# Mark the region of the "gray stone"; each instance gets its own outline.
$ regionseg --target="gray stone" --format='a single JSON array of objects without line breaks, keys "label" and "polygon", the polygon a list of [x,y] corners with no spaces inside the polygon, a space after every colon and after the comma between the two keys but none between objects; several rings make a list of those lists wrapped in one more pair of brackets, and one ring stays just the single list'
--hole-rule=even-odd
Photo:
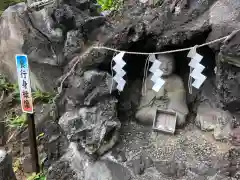
[{"label": "gray stone", "polygon": [[110,90],[112,87],[112,91],[116,91],[116,83],[112,83],[112,81],[111,77],[108,73],[91,70],[93,71],[88,71],[84,72],[83,76],[80,77],[76,75],[77,76],[71,76],[68,83],[71,84],[71,87],[66,89],[65,93],[63,96],[59,105],[61,107],[66,111],[74,110],[75,109],[79,107],[86,106],[92,106],[99,102],[104,98],[109,96]]},{"label": "gray stone", "polygon": [[0,180],[16,180],[16,177],[13,171],[12,164],[12,158],[10,154],[8,154],[5,150],[1,149],[0,150]]},{"label": "gray stone", "polygon": [[234,117],[227,111],[223,111],[222,109],[218,108],[211,107],[208,103],[202,102],[199,107],[198,106],[197,113],[198,113],[195,120],[195,123],[201,130],[206,131],[213,131],[213,135],[216,140],[230,140],[230,136],[233,126],[234,121]]},{"label": "gray stone", "polygon": [[[217,70],[218,68],[217,74],[218,94],[219,102],[222,104],[223,108],[231,112],[231,113],[238,114],[239,110],[240,98],[238,91],[239,93],[239,86],[240,78],[239,69],[240,65],[239,60],[238,54],[239,56],[239,45],[238,36],[240,32],[239,30],[235,30],[237,31],[232,32],[227,40],[226,39],[221,49],[221,51],[217,59]],[[237,116],[237,120],[239,123],[239,119]]]},{"label": "gray stone", "polygon": [[217,85],[218,91],[218,95],[219,101],[222,105],[224,109],[230,111],[231,113],[235,113],[239,111],[239,99],[240,97],[238,91],[239,93],[239,85],[238,87],[239,81],[239,67],[236,66],[228,63],[224,55],[220,54],[217,60],[217,66],[218,70],[217,75],[217,81],[218,87]]},{"label": "gray stone", "polygon": [[129,163],[131,163],[130,167],[132,167],[134,174],[139,175],[143,174],[145,169],[144,164],[144,163],[141,158],[133,160]]},{"label": "gray stone", "polygon": [[[218,38],[221,37],[229,35],[232,31],[240,28],[239,21],[239,14],[237,9],[240,7],[240,4],[238,0],[219,0],[215,2],[214,2],[212,6],[213,7],[209,9],[209,22],[212,26],[212,30],[213,30],[208,37],[208,41],[210,41]],[[217,49],[221,48],[220,43],[215,43],[209,46],[213,48]],[[234,50],[233,47],[231,51]]]},{"label": "gray stone", "polygon": [[57,23],[59,24],[63,24],[67,30],[71,30],[72,29],[75,27],[74,14],[74,13],[71,6],[67,5],[68,4],[63,4],[63,5],[55,9],[54,13],[54,17]]},{"label": "gray stone", "polygon": [[132,169],[135,175],[140,175],[144,173],[146,169],[152,167],[154,163],[153,164],[153,160],[145,154],[142,154],[139,158],[132,160],[128,162],[127,161],[128,166]]},{"label": "gray stone", "polygon": [[218,140],[230,140],[230,135],[232,131],[232,124],[230,123],[228,123],[224,125],[218,124],[217,125],[214,130],[213,134],[215,139]]},{"label": "gray stone", "polygon": [[238,127],[239,128],[234,128],[231,133],[230,136],[231,134],[231,143],[236,146],[239,146],[240,144],[240,128]]},{"label": "gray stone", "polygon": [[142,155],[141,157],[144,163],[145,168],[149,168],[153,166],[154,163],[152,159],[146,155]]},{"label": "gray stone", "polygon": [[109,149],[115,144],[118,139],[118,132],[121,125],[118,119],[116,111],[117,99],[110,94],[111,84],[113,92],[116,88],[116,83],[112,84],[111,77],[110,75],[104,72],[92,71],[86,71],[82,77],[76,76],[72,76],[69,78],[69,82],[72,86],[69,88],[67,88],[60,104],[64,110],[62,111],[68,111],[63,114],[59,120],[60,125],[69,140],[75,142],[79,142],[80,145],[85,148],[86,152],[93,154],[93,153],[102,154]]},{"label": "gray stone", "polygon": [[195,165],[191,167],[190,170],[196,174],[203,176],[212,176],[216,174],[217,172],[217,170],[216,169],[211,167],[205,163],[195,163],[197,164],[193,164]]},{"label": "gray stone", "polygon": [[82,27],[83,31],[84,32],[88,34],[91,34],[92,31],[97,28],[104,24],[105,20],[105,17],[103,16],[95,16],[97,17],[92,17],[87,19],[83,25]]},{"label": "gray stone", "polygon": [[156,163],[155,161],[155,166],[158,171],[166,175],[171,177],[175,177],[179,178],[185,175],[186,171],[186,167],[184,163],[180,162],[170,161],[157,161]]},{"label": "gray stone", "polygon": [[[102,99],[102,102],[97,103],[95,107],[84,107],[74,111],[67,112],[60,118],[59,123],[61,127],[64,131],[68,139],[73,142],[79,142],[82,147],[84,147],[85,151],[91,154],[96,153],[103,153],[110,148],[115,144],[118,138],[118,131],[120,127],[120,123],[116,115],[115,109],[116,103],[116,99],[112,98]],[[110,145],[110,147],[107,146]]]},{"label": "gray stone", "polygon": [[200,117],[199,118],[197,115],[196,120],[195,122],[198,127],[203,131],[210,131],[214,130],[214,129],[216,126],[217,122],[216,120],[211,118],[212,119],[204,119]]},{"label": "gray stone", "polygon": [[114,149],[109,152],[105,154],[101,157],[101,160],[107,160],[119,163],[122,163],[127,161],[127,159],[124,152],[120,151],[118,151],[115,149]]},{"label": "gray stone", "polygon": [[85,174],[85,180],[129,180],[131,179],[131,175],[129,171],[124,167],[119,164],[109,161],[97,161],[97,162],[87,168]]},{"label": "gray stone", "polygon": [[58,124],[54,122],[49,120],[49,121],[44,123],[44,127],[45,127],[44,131],[42,131],[44,134],[43,138],[42,136],[41,144],[45,145],[44,146],[44,151],[46,152],[47,156],[47,160],[46,164],[43,164],[47,167],[54,162],[61,158],[65,152],[67,148],[69,143],[67,140]]},{"label": "gray stone", "polygon": [[55,162],[49,167],[47,175],[47,180],[84,180],[85,174],[85,169],[92,165],[93,164],[93,160],[81,150],[78,149],[78,145],[75,143],[70,143],[68,148],[66,149],[65,153],[59,160]]},{"label": "gray stone", "polygon": [[86,0],[76,0],[75,4],[76,2],[76,7],[82,10],[84,10],[88,9],[90,5],[90,1]]},{"label": "gray stone", "polygon": [[217,176],[218,175],[232,177],[238,176],[240,160],[240,152],[238,148],[234,148],[234,147],[230,149],[229,150],[225,155],[224,160],[218,161],[218,164],[213,168],[217,168],[215,169],[218,170]]},{"label": "gray stone", "polygon": [[84,43],[83,34],[78,30],[71,30],[73,31],[69,31],[68,30],[67,35],[64,46],[64,56],[68,59],[72,59],[75,55],[76,57],[76,54],[81,52],[81,50],[83,47]]},{"label": "gray stone", "polygon": [[14,58],[16,54],[27,54],[28,56],[30,67],[30,71],[31,85],[34,90],[39,89],[43,91],[53,91],[54,87],[56,87],[55,83],[57,78],[61,75],[61,68],[57,67],[61,62],[61,51],[59,52],[53,47],[49,40],[47,36],[43,33],[34,28],[29,16],[29,14],[25,11],[26,7],[25,3],[19,3],[19,4],[11,6],[3,12],[0,25],[1,29],[1,36],[0,43],[1,49],[0,53],[2,58],[1,59],[0,73],[6,76],[11,82],[17,82],[17,77],[15,64],[15,60]]},{"label": "gray stone", "polygon": [[[55,28],[57,24],[54,20],[53,21],[52,14],[56,8],[56,3],[52,3],[47,6],[39,8],[37,9],[39,10],[32,10],[31,13],[28,13],[30,19],[35,28],[36,28],[48,38],[48,39],[52,41],[59,42],[63,41],[63,33],[62,29],[58,28]],[[33,3],[28,2],[28,5]]]},{"label": "gray stone", "polygon": [[74,180],[81,180],[76,177],[75,173],[71,168],[68,161],[62,160],[63,161],[58,161],[55,163],[48,169],[47,180],[71,180],[69,179]]},{"label": "gray stone", "polygon": [[215,175],[211,177],[210,176],[211,180],[236,180],[230,177],[225,176],[223,175],[217,174]]},{"label": "gray stone", "polygon": [[110,161],[104,160],[102,160],[94,162],[94,159],[86,154],[84,151],[79,149],[77,143],[70,143],[68,149],[67,149],[65,154],[59,160],[52,164],[48,170],[47,176],[47,180],[83,180],[130,180],[131,178],[130,172],[124,167],[121,165]]}]

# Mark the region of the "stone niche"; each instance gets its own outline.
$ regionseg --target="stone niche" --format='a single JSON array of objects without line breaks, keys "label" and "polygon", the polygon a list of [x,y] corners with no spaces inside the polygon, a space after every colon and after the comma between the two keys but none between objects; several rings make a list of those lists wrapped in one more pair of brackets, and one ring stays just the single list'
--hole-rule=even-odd
[{"label": "stone niche", "polygon": [[[200,63],[205,66],[203,73],[208,78],[198,91],[192,86],[192,94],[189,93],[188,87],[188,83],[190,67],[188,65],[191,59],[187,57],[188,51],[173,53],[174,58],[175,62],[175,69],[173,73],[181,77],[183,81],[187,96],[187,103],[189,110],[189,115],[187,121],[194,119],[194,114],[196,113],[199,102],[205,99],[212,102],[215,106],[219,106],[219,102],[217,101],[216,88],[215,84],[216,76],[215,72],[216,68],[216,56],[218,52],[213,51],[209,46],[203,46],[205,47],[198,48],[197,52],[204,57]],[[127,73],[124,78],[127,82],[124,90],[119,96],[119,104],[118,108],[120,119],[122,116],[122,121],[129,119],[133,119],[136,109],[138,105],[141,94],[141,90],[144,73],[144,69],[147,57],[146,55],[137,55],[125,54],[124,59],[127,63],[124,69]],[[177,45],[170,45],[165,46],[157,51],[164,51],[184,48],[191,47],[197,44],[205,43],[209,33],[208,31],[205,32],[193,37],[189,40],[183,42]],[[147,37],[134,43],[129,47],[128,51],[145,52],[156,52],[156,45],[154,41],[151,37]],[[111,57],[106,61],[99,65],[99,69],[109,72],[111,75]],[[150,68],[151,62],[148,68]],[[148,74],[152,73],[148,71]]]}]

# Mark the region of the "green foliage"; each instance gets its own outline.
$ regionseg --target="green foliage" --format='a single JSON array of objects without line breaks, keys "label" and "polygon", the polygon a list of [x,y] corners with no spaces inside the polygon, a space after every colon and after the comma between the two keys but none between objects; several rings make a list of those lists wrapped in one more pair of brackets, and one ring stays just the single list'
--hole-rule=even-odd
[{"label": "green foliage", "polygon": [[40,133],[36,138],[38,140],[40,140],[45,134],[44,133]]},{"label": "green foliage", "polygon": [[7,93],[14,91],[15,88],[13,84],[9,83],[5,77],[4,76],[0,76],[0,91],[5,91]]},{"label": "green foliage", "polygon": [[21,162],[19,158],[17,159],[16,160],[13,165],[13,170],[16,174],[17,170],[18,172],[21,166]]},{"label": "green foliage", "polygon": [[97,3],[101,6],[101,10],[103,11],[107,10],[116,11],[120,10],[121,6],[122,8],[123,0],[97,0]]},{"label": "green foliage", "polygon": [[17,84],[13,84],[9,83],[5,77],[1,75],[0,76],[0,92],[4,92],[6,94],[13,93],[13,96],[14,100],[20,101],[20,94],[19,89]]},{"label": "green foliage", "polygon": [[39,174],[34,173],[32,174],[28,177],[27,176],[27,180],[46,180],[46,176],[42,173],[37,173]]},{"label": "green foliage", "polygon": [[23,2],[23,0],[0,0],[0,13],[1,15],[3,11],[10,6],[20,2]]},{"label": "green foliage", "polygon": [[8,127],[13,128],[19,128],[26,127],[27,123],[26,115],[24,112],[21,116],[15,115],[8,115],[11,116],[7,118],[6,123]]},{"label": "green foliage", "polygon": [[[13,93],[13,98],[14,100],[19,102],[20,100],[20,93],[19,88],[17,84],[13,84],[9,83],[5,77],[1,75],[0,76],[0,92],[4,92],[6,94]],[[32,93],[32,94],[34,102],[52,103],[54,96],[54,94],[46,92],[43,92],[39,90],[36,91]]]},{"label": "green foliage", "polygon": [[34,102],[39,102],[48,103],[52,103],[54,96],[55,95],[47,92],[43,92],[39,90],[38,90],[32,93]]},{"label": "green foliage", "polygon": [[161,6],[163,4],[164,0],[154,0],[153,3],[154,6]]},{"label": "green foliage", "polygon": [[20,102],[21,101],[20,96],[20,91],[18,85],[16,85],[18,84],[14,85],[14,91],[13,89],[14,96],[14,100],[18,102]]}]

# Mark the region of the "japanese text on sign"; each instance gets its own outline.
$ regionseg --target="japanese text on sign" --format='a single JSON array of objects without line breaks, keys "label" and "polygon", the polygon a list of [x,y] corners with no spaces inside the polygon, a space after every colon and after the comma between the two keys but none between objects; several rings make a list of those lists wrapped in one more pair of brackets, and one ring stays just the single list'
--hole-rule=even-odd
[{"label": "japanese text on sign", "polygon": [[16,58],[16,62],[18,77],[18,82],[20,93],[21,101],[22,111],[28,113],[33,113],[33,106],[31,90],[30,82],[29,71],[28,59],[26,55],[16,55],[15,60]]}]

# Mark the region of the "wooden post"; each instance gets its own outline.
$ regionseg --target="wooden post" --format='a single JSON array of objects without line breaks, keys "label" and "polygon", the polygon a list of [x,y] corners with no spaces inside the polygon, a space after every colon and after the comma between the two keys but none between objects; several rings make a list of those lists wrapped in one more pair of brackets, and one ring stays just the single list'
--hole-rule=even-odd
[{"label": "wooden post", "polygon": [[[5,123],[4,122],[0,122],[0,146],[4,146],[5,144]],[[3,118],[0,119],[3,121]]]},{"label": "wooden post", "polygon": [[16,54],[15,58],[18,76],[18,83],[20,92],[22,111],[27,114],[27,119],[29,136],[29,140],[31,156],[32,164],[32,168],[34,172],[39,173],[40,171],[39,161],[38,156],[38,152],[36,138],[35,125],[34,121],[33,100],[31,91],[30,78],[30,73],[27,55],[21,54]]},{"label": "wooden post", "polygon": [[35,125],[34,118],[34,114],[29,114],[28,112],[27,117],[28,126],[29,136],[30,149],[32,161],[32,167],[34,172],[39,173],[40,171],[39,160],[38,156],[38,152],[36,138]]}]

